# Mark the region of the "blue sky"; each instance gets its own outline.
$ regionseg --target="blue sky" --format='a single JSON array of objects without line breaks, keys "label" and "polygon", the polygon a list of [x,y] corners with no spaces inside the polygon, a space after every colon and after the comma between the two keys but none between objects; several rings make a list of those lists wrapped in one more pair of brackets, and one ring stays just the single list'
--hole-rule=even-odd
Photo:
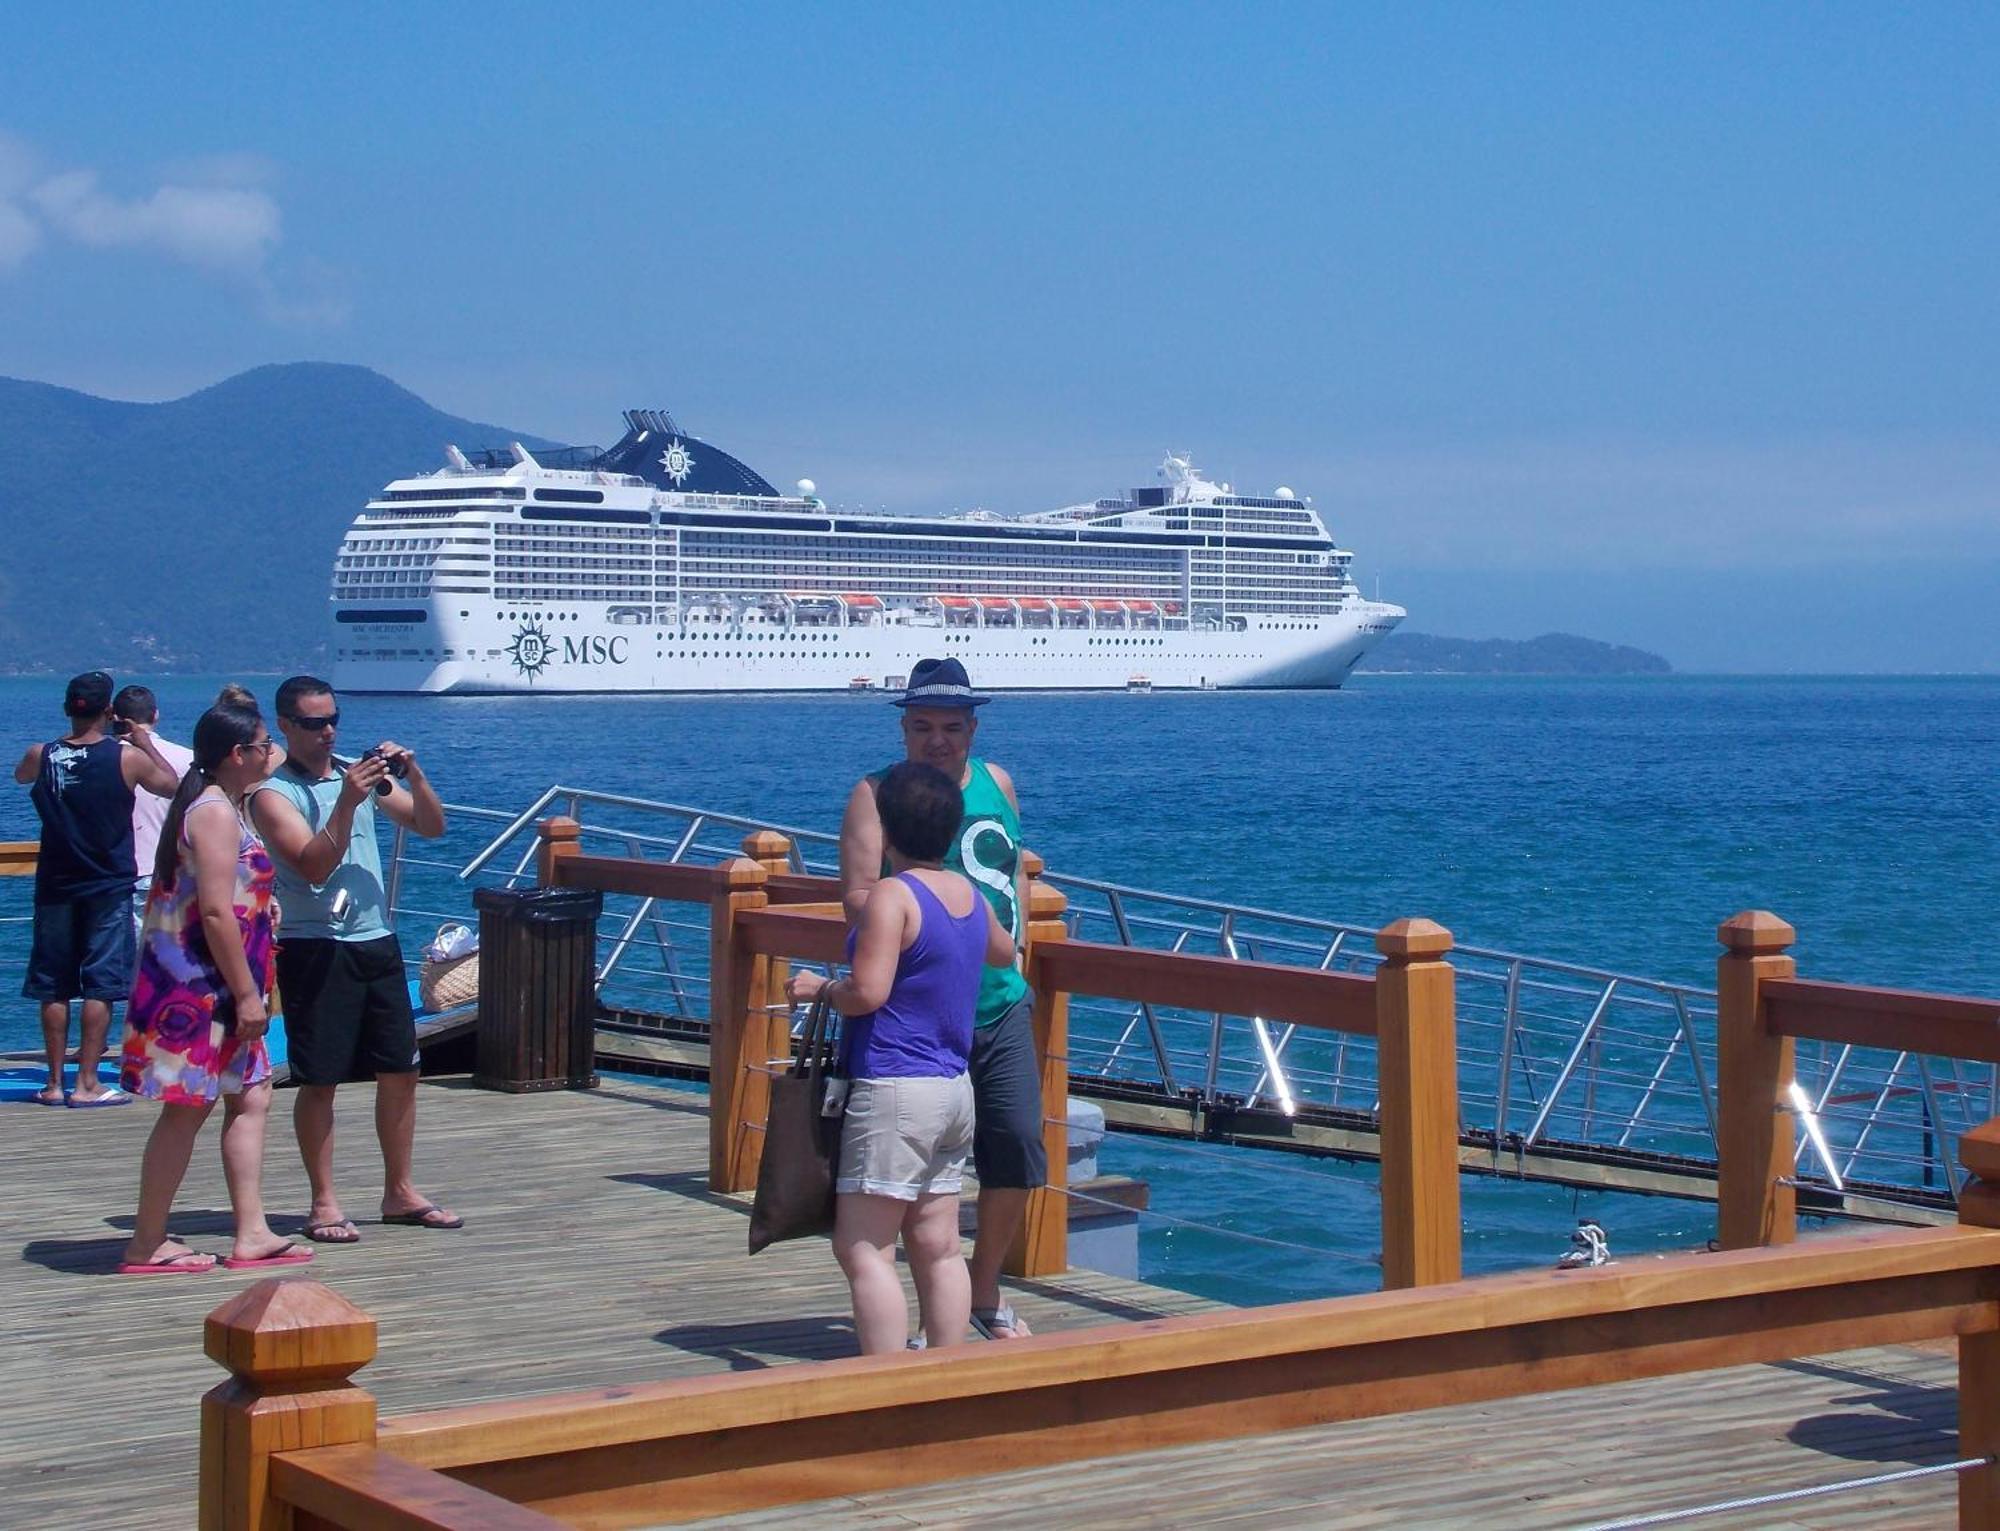
[{"label": "blue sky", "polygon": [[1570,630],[1654,648],[1692,670],[2000,669],[2000,172],[2000,10],[1975,6],[873,6],[276,8],[216,3],[201,13],[97,6],[13,16],[0,66],[0,372],[138,400],[173,397],[263,361],[323,358],[372,365],[449,411],[565,439],[609,440],[622,407],[657,404],[783,484],[807,474],[838,504],[1029,511],[1144,481],[1169,446],[1243,487],[1310,492],[1373,586],[1412,607],[1412,628],[1478,637]]}]

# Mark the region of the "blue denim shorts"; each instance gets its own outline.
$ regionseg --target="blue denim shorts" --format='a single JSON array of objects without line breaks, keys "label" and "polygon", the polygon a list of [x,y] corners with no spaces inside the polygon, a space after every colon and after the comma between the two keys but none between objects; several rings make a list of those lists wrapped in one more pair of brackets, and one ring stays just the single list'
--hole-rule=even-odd
[{"label": "blue denim shorts", "polygon": [[60,903],[38,903],[34,906],[32,945],[22,997],[45,1002],[65,1002],[78,998],[118,1003],[130,998],[136,954],[129,891],[123,889]]}]

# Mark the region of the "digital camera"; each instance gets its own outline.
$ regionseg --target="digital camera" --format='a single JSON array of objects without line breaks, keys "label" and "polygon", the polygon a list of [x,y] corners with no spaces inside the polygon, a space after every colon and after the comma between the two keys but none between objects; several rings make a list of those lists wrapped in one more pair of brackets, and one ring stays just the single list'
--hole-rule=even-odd
[{"label": "digital camera", "polygon": [[408,767],[408,756],[401,754],[386,756],[378,746],[365,751],[360,759],[364,760],[375,759],[383,760],[391,776],[400,779],[407,777]]}]

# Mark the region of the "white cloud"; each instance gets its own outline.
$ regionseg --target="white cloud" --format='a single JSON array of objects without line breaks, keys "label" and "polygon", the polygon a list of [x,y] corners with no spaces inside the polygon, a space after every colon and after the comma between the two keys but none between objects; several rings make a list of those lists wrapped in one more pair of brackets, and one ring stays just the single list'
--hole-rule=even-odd
[{"label": "white cloud", "polygon": [[36,171],[36,159],[31,149],[21,140],[0,131],[0,272],[22,263],[42,241],[41,227],[19,203],[19,198],[33,183]]},{"label": "white cloud", "polygon": [[25,212],[11,201],[0,196],[0,272],[10,269],[25,260],[41,242],[42,234],[39,225]]},{"label": "white cloud", "polygon": [[0,132],[0,272],[19,266],[45,244],[124,250],[160,257],[225,278],[245,292],[271,322],[297,327],[326,327],[343,321],[347,305],[324,291],[331,284],[317,266],[309,285],[319,290],[300,296],[282,290],[270,267],[284,237],[280,206],[268,187],[276,178],[271,161],[255,154],[226,154],[178,162],[168,167],[155,188],[129,198],[104,190],[97,170],[81,167],[46,174],[30,145]]},{"label": "white cloud", "polygon": [[71,171],[43,180],[28,195],[53,232],[84,246],[153,248],[187,263],[218,270],[248,272],[260,269],[282,236],[278,206],[265,192],[237,187],[164,185],[147,197],[125,200],[101,192],[94,171]]}]

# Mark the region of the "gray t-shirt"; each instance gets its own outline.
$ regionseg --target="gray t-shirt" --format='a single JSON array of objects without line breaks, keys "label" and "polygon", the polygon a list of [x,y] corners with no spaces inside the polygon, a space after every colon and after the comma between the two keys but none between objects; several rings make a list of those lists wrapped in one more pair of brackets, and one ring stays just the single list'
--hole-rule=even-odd
[{"label": "gray t-shirt", "polygon": [[[357,942],[379,939],[392,933],[376,832],[375,796],[371,794],[355,811],[351,836],[343,859],[324,884],[309,884],[275,855],[276,893],[282,912],[281,938],[313,938]],[[259,792],[277,792],[294,805],[316,834],[328,820],[338,800],[344,779],[338,773],[318,782],[308,782],[286,765],[258,788]],[[344,889],[352,900],[343,920],[333,920],[330,908],[337,892]]]}]

